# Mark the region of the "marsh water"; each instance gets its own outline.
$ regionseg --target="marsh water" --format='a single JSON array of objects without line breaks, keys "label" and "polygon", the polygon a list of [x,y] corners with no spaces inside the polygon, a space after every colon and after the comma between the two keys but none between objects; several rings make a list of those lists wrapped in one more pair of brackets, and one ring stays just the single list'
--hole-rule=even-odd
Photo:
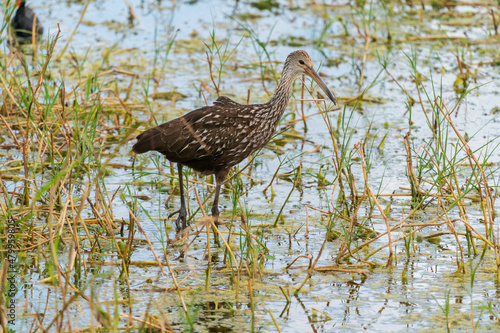
[{"label": "marsh water", "polygon": [[[49,227],[63,238],[57,245],[59,272],[67,272],[67,281],[60,282],[48,241],[17,253],[17,311],[12,331],[25,332],[49,327],[50,331],[93,330],[103,325],[109,331],[157,329],[204,332],[260,332],[415,331],[499,331],[500,282],[497,278],[498,263],[494,248],[499,230],[496,213],[487,224],[478,168],[472,168],[457,131],[475,154],[489,184],[491,211],[496,211],[499,154],[499,68],[498,3],[490,1],[168,1],[115,0],[82,2],[50,0],[30,3],[45,27],[44,40],[52,40],[61,28],[45,78],[46,89],[37,99],[42,106],[59,101],[61,83],[65,84],[68,127],[97,126],[94,157],[87,160],[88,168],[72,175],[76,184],[61,192],[63,203],[48,225],[49,201],[37,200],[28,209],[1,196],[4,209],[50,241]],[[217,91],[241,103],[266,103],[275,88],[286,56],[296,49],[306,50],[314,60],[316,69],[340,103],[314,102],[320,91],[308,78],[295,82],[295,93],[272,141],[255,156],[251,166],[229,180],[221,193],[221,231],[229,246],[215,246],[213,232],[208,239],[197,196],[208,214],[213,198],[214,180],[186,170],[190,229],[182,240],[168,216],[180,206],[175,168],[157,152],[136,156],[130,151],[136,135],[143,130],[216,100]],[[24,184],[23,156],[6,127],[2,127],[0,161],[3,189],[14,196]],[[53,178],[66,179],[52,173],[55,168],[33,140],[30,155],[34,161],[47,159],[47,165],[32,163],[29,170],[33,190],[49,193]],[[2,48],[4,78],[14,72],[27,87],[21,63],[3,43]],[[36,58],[28,46],[24,57],[34,84],[48,50],[41,41]],[[427,195],[416,208],[408,166],[409,158]],[[127,241],[132,220],[136,227],[127,271],[116,249]],[[87,122],[87,114],[98,99],[100,107],[96,122]],[[80,249],[74,249],[72,227],[81,237]],[[390,244],[386,232],[388,226],[402,225],[392,230]],[[96,313],[104,312],[109,320],[108,327]],[[2,114],[22,123],[22,115]],[[367,185],[380,206],[364,192]],[[441,163],[438,155],[452,161],[449,166]],[[438,136],[447,148],[432,143]],[[463,193],[459,206],[453,193]],[[355,221],[356,235],[348,227]],[[364,143],[364,154],[356,149]]]}]

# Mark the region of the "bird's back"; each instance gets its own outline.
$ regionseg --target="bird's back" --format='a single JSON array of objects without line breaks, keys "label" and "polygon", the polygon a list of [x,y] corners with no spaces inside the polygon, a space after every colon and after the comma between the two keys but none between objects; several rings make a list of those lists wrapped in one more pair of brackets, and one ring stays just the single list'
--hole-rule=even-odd
[{"label": "bird's back", "polygon": [[255,118],[255,110],[263,105],[242,105],[226,97],[219,97],[212,106],[206,106],[192,111],[180,117],[145,131],[137,137],[138,141],[133,147],[134,152],[139,154],[152,150],[162,153],[170,161],[177,162],[190,167],[197,171],[207,174],[214,173],[222,169],[228,169],[237,164],[263,145],[256,143],[260,140],[255,140],[260,124]]},{"label": "bird's back", "polygon": [[[34,12],[30,7],[26,6],[23,1],[20,6],[17,10],[14,17],[11,22],[12,27],[15,33],[17,38],[31,38],[33,29],[33,23],[35,16]],[[36,35],[43,35],[43,28],[41,23],[38,17],[36,19]]]}]

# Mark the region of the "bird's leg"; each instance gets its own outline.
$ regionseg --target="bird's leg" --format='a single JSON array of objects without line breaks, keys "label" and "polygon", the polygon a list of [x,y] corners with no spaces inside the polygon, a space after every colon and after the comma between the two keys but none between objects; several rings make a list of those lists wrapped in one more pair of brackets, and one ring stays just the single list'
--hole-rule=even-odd
[{"label": "bird's leg", "polygon": [[179,180],[180,192],[181,205],[180,209],[172,213],[168,216],[169,218],[176,214],[179,214],[177,219],[176,220],[176,227],[178,231],[182,230],[187,228],[187,210],[186,210],[184,194],[183,181],[182,164],[179,163],[177,164],[178,168],[178,176]]},{"label": "bird's leg", "polygon": [[221,247],[221,245],[218,234],[218,228],[219,224],[218,220],[219,216],[219,210],[218,205],[219,201],[219,197],[221,186],[221,182],[217,181],[216,182],[216,187],[213,205],[211,210],[213,221],[214,219],[214,226],[212,226],[213,233],[214,237],[214,243],[219,247]]},{"label": "bird's leg", "polygon": [[215,225],[218,227],[219,223],[218,224],[219,210],[218,205],[219,201],[219,197],[220,193],[221,185],[219,182],[217,182],[214,200],[211,212],[212,212],[212,216],[214,220]]}]

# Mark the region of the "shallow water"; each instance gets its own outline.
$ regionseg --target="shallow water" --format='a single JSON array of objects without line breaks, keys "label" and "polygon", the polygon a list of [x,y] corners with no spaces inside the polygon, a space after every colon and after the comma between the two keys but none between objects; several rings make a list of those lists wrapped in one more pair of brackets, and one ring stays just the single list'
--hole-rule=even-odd
[{"label": "shallow water", "polygon": [[[468,134],[470,147],[482,158],[488,154],[490,187],[497,188],[496,164],[500,161],[497,139],[500,133],[494,108],[498,106],[498,37],[494,37],[489,8],[497,11],[497,7],[471,4],[439,8],[397,2],[375,3],[365,5],[363,14],[355,2],[335,2],[324,5],[308,1],[282,1],[273,11],[256,9],[248,2],[200,1],[184,2],[155,1],[115,0],[91,3],[67,50],[82,64],[79,73],[68,55],[55,65],[51,75],[65,82],[67,90],[75,88],[82,80],[109,69],[130,71],[136,75],[128,101],[138,105],[131,110],[147,129],[152,114],[158,123],[175,117],[215,99],[205,53],[214,32],[217,42],[226,42],[233,53],[223,68],[221,92],[244,104],[250,90],[250,103],[267,101],[276,84],[276,77],[287,54],[298,48],[308,50],[330,88],[341,102],[366,90],[365,99],[355,109],[352,104],[328,113],[333,127],[345,140],[348,153],[358,141],[366,139],[366,158],[371,163],[367,183],[376,194],[409,194],[404,137],[409,130],[408,98],[399,86],[403,86],[415,100],[419,100],[409,60],[415,54],[417,71],[428,79],[422,83],[433,101],[440,94],[449,110],[459,102],[454,84],[460,75],[456,55],[461,56],[471,72],[470,87],[477,87],[462,100],[451,118],[461,135]],[[498,330],[499,284],[495,281],[496,264],[490,247],[481,258],[482,244],[478,240],[479,255],[468,252],[465,236],[459,239],[465,253],[465,275],[456,267],[460,249],[453,235],[442,235],[438,240],[416,239],[407,253],[403,239],[395,243],[393,265],[386,266],[389,253],[387,246],[366,260],[343,259],[341,268],[360,270],[367,274],[315,271],[308,279],[309,258],[299,258],[289,269],[285,269],[299,255],[311,255],[315,261],[325,240],[328,218],[333,219],[333,229],[342,236],[349,224],[334,214],[322,214],[304,205],[331,212],[336,208],[339,191],[333,159],[334,149],[330,133],[320,114],[307,118],[307,132],[301,120],[290,130],[304,139],[280,134],[256,157],[251,176],[257,183],[242,175],[243,190],[239,198],[248,226],[270,251],[256,248],[260,269],[244,266],[252,263],[242,251],[246,237],[235,235],[230,245],[234,253],[244,263],[239,285],[233,283],[223,249],[212,246],[212,269],[209,289],[205,290],[207,262],[205,231],[174,246],[166,246],[166,234],[173,240],[176,231],[169,227],[165,230],[163,219],[180,204],[177,194],[171,198],[167,209],[164,204],[171,190],[169,163],[153,153],[138,157],[134,164],[146,166],[148,174],[132,169],[131,142],[121,146],[111,162],[129,167],[112,167],[104,179],[108,193],[120,192],[113,202],[114,221],[129,220],[128,203],[138,196],[149,196],[151,200],[138,199],[137,219],[162,262],[164,248],[194,322],[194,331],[276,331],[276,325],[284,332],[333,332],[345,329],[376,331],[446,331],[445,303],[449,303],[449,328],[463,331]],[[189,329],[177,292],[160,289],[175,287],[165,264],[165,276],[157,265],[130,264],[128,283],[119,279],[121,268],[111,241],[103,241],[97,254],[85,255],[87,261],[98,259],[99,263],[88,263],[87,272],[70,281],[110,314],[123,314],[117,325],[125,328],[128,315],[141,318],[148,311],[159,319],[163,313],[175,330]],[[22,276],[23,290],[18,293],[19,315],[14,329],[21,332],[31,326],[35,312],[45,312],[44,326],[52,320],[67,298],[56,288],[38,281],[50,275],[48,262],[38,253],[29,253]],[[85,5],[74,1],[62,3],[53,0],[32,6],[52,36],[60,23],[61,37],[55,48],[56,55],[66,45]],[[411,138],[415,153],[425,156],[422,147],[433,135],[418,101],[411,108]],[[379,197],[393,226],[411,211],[411,196]],[[68,310],[73,330],[97,324],[85,299],[78,298]],[[365,201],[357,214],[357,221],[381,234],[387,229],[379,210]],[[235,233],[245,233],[239,226],[241,211],[232,219],[233,204],[231,190],[226,188],[220,201],[223,220]],[[272,227],[294,183],[280,177],[264,192],[278,168],[281,175],[302,168],[302,186],[292,192],[277,227]],[[123,99],[132,77],[116,72],[99,78],[103,88],[114,88]],[[336,265],[343,237],[327,242],[315,267]],[[155,261],[145,236],[137,232],[131,261]],[[478,203],[467,199],[468,218],[475,230],[484,234],[483,214]],[[442,211],[432,200],[407,223],[427,223]],[[175,103],[144,97],[156,91],[161,92],[176,90],[189,96]],[[359,195],[364,190],[364,181],[359,157],[355,152],[350,164]],[[300,118],[300,101],[293,100],[280,130],[294,117]],[[360,259],[387,243],[386,235],[360,251]],[[427,227],[417,233],[423,237],[449,231],[447,225]],[[371,39],[363,71],[363,18]],[[57,253],[61,267],[69,266],[70,250],[67,244]],[[190,182],[203,199],[214,190],[209,186]],[[417,40],[423,36],[443,36],[468,38],[468,44],[442,38]],[[456,177],[464,185],[469,173],[466,159]],[[23,156],[19,152],[11,151],[0,157],[0,164]],[[445,123],[442,130],[449,135],[449,149],[459,141]],[[191,214],[199,207],[193,190],[188,195]],[[306,115],[319,112],[313,101],[303,103]],[[387,70],[399,85],[382,69],[380,58],[389,53]],[[315,44],[329,20],[333,20],[320,44]],[[252,272],[253,302],[249,296],[248,271]],[[319,168],[326,179],[326,186],[318,186]],[[458,209],[449,210],[449,219],[460,218]],[[351,250],[367,241],[361,238],[352,241]],[[174,37],[174,46],[166,58],[167,42]],[[105,151],[112,153],[116,146],[108,139]],[[289,305],[279,286],[291,292]],[[393,241],[409,230],[391,232]],[[85,207],[83,218],[94,217],[90,208]],[[424,106],[431,120],[430,104],[424,96]],[[12,192],[17,182],[7,181],[4,185]],[[130,4],[136,19],[131,19],[126,3]],[[297,80],[295,98],[300,98],[300,84]],[[204,223],[200,212],[194,217],[198,224]],[[207,179],[190,174],[189,178],[203,182]],[[465,231],[463,223],[454,223],[459,232]],[[85,251],[91,251],[90,242],[83,242]],[[267,68],[266,80],[261,80],[262,69]],[[255,40],[269,44],[263,50]],[[358,84],[362,70],[364,75],[362,88]],[[27,267],[36,258],[40,266]],[[307,279],[297,296],[292,294]],[[309,223],[309,235],[305,235],[306,219]],[[202,82],[212,89],[201,89]],[[387,41],[388,26],[392,40]],[[209,212],[211,197],[205,207]]]}]

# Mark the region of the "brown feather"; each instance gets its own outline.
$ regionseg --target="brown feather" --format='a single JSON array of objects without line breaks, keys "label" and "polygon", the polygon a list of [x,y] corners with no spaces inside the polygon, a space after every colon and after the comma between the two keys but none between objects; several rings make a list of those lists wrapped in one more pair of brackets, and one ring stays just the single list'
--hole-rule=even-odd
[{"label": "brown feather", "polygon": [[[306,74],[312,77],[335,104],[334,97],[312,67],[313,63],[309,55],[303,51],[294,51],[287,57],[279,84],[271,100],[265,104],[243,105],[231,100],[227,97],[221,96],[210,106],[201,107],[182,116],[145,131],[137,137],[138,141],[133,147],[133,151],[139,154],[152,150],[162,153],[169,160],[178,164],[179,179],[182,198],[182,166],[184,165],[204,174],[214,174],[217,182],[212,211],[212,215],[217,217],[219,213],[218,206],[218,200],[221,187],[231,167],[239,163],[251,154],[265,146],[271,138],[285,110],[292,93],[294,80],[301,74]],[[177,226],[182,221],[182,228],[186,228],[186,211],[183,199],[181,199],[181,207],[177,221]]]},{"label": "brown feather", "polygon": [[137,137],[138,141],[133,147],[133,151],[139,154],[152,150],[157,151],[165,155],[168,160],[191,167],[195,170],[204,173],[213,173],[222,168],[227,169],[238,163],[247,156],[261,147],[259,145],[251,147],[246,155],[239,158],[235,158],[238,153],[238,146],[245,143],[247,136],[257,129],[257,124],[250,116],[254,107],[237,103],[226,97],[219,97],[212,106],[207,106],[191,111],[185,115],[145,131]]}]

